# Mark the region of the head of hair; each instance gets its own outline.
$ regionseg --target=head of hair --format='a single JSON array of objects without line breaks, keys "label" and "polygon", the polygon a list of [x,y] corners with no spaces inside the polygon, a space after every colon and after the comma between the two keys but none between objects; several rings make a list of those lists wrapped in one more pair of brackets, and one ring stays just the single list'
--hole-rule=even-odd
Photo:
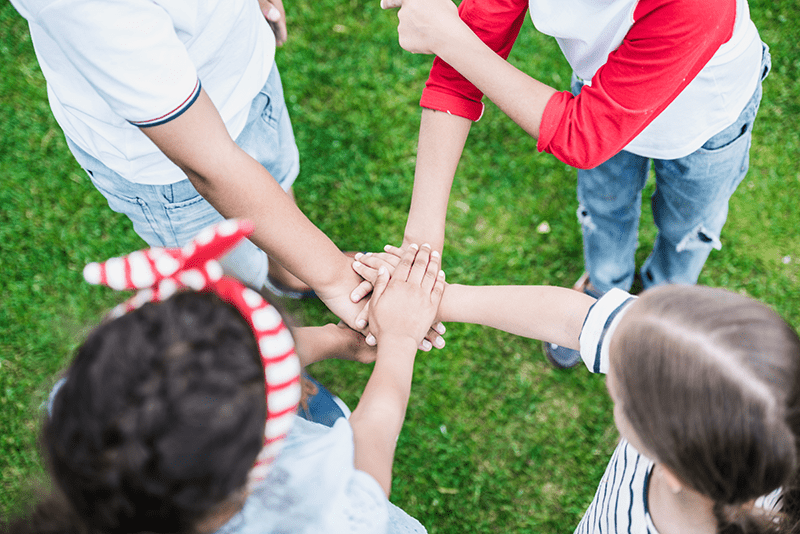
[{"label": "head of hair", "polygon": [[209,293],[181,292],[160,303],[151,303],[96,328],[81,346],[67,373],[68,378],[54,398],[51,415],[44,425],[42,440],[54,484],[82,525],[72,531],[86,530],[106,533],[161,532],[188,532],[219,504],[245,486],[248,473],[262,447],[266,414],[264,376],[256,340],[247,322],[236,309]]},{"label": "head of hair", "polygon": [[[800,426],[800,340],[794,330],[774,311],[755,300],[724,290],[698,286],[665,286],[644,292],[621,322],[612,344],[611,366],[623,412],[645,448],[686,485],[714,500],[719,532],[772,532],[782,524],[794,523],[795,476],[798,469]],[[783,512],[777,523],[770,515],[742,513],[743,505],[782,486],[784,490]]]}]

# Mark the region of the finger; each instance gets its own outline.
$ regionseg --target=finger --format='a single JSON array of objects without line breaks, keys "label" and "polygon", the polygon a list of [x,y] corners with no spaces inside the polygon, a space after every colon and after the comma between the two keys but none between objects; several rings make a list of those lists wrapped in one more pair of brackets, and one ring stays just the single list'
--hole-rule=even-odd
[{"label": "finger", "polygon": [[398,8],[402,6],[402,0],[381,0],[380,5],[382,9],[387,9]]},{"label": "finger", "polygon": [[421,285],[422,289],[428,292],[431,292],[437,279],[438,274],[440,271],[441,258],[439,252],[434,250],[430,255],[430,259],[423,277]]},{"label": "finger", "polygon": [[382,266],[378,271],[377,277],[374,283],[373,294],[370,302],[375,305],[377,305],[378,301],[382,296],[386,289],[390,280],[390,277],[387,269]]},{"label": "finger", "polygon": [[418,349],[421,350],[425,352],[429,352],[432,348],[432,343],[427,339],[423,339],[418,346]]},{"label": "finger", "polygon": [[[445,275],[444,271],[440,270],[437,276],[437,278],[431,293],[431,302],[435,304],[438,307],[441,301],[443,294],[445,286]],[[444,330],[444,325],[440,324],[442,330]]]},{"label": "finger", "polygon": [[421,286],[425,276],[429,262],[431,251],[430,245],[426,243],[421,246],[416,256],[412,265],[412,268],[409,274],[408,281],[416,286]]},{"label": "finger", "polygon": [[[364,279],[351,293],[350,298],[353,303],[357,303],[371,292],[373,288],[372,282]],[[356,270],[357,273],[361,274],[357,269]],[[354,267],[355,270],[355,264]]]},{"label": "finger", "polygon": [[392,245],[387,244],[384,248],[384,251],[389,254],[396,257],[401,257],[404,251],[404,249],[396,247]]},{"label": "finger", "polygon": [[445,345],[445,341],[443,337],[432,327],[427,333],[424,339],[428,341],[433,347],[438,348],[443,348]]},{"label": "finger", "polygon": [[397,279],[403,281],[407,281],[413,265],[416,256],[418,251],[418,246],[412,243],[404,253],[395,271],[394,276]]},{"label": "finger", "polygon": [[369,310],[371,301],[367,301],[366,305],[364,307],[357,315],[354,321],[355,326],[363,333],[368,324]]}]

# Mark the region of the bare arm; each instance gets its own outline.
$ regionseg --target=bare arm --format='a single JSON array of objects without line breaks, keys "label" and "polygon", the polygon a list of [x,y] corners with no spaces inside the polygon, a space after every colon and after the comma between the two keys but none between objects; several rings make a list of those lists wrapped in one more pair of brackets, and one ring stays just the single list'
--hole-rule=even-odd
[{"label": "bare arm", "polygon": [[595,299],[584,294],[567,288],[548,286],[467,286],[455,284],[447,284],[438,317],[443,321],[461,322],[485,325],[517,335],[551,342],[574,349],[579,349],[579,335],[585,318]]},{"label": "bare arm", "polygon": [[300,327],[292,328],[292,334],[294,338],[296,352],[303,367],[322,360],[334,358],[351,360],[363,363],[375,362],[377,351],[375,347],[367,345],[365,338],[362,334],[341,323],[337,325],[332,323],[323,326],[311,327]]},{"label": "bare arm", "polygon": [[201,91],[197,101],[180,116],[162,125],[141,129],[164,154],[184,171],[199,192],[226,218],[248,218],[256,227],[251,240],[295,275],[313,288],[331,310],[351,325],[363,305],[351,303],[348,293],[361,282],[350,267],[351,261],[299,210],[266,169],[248,155],[231,139],[219,114],[205,92]]},{"label": "bare arm", "polygon": [[439,254],[430,254],[429,246],[418,250],[409,248],[391,278],[384,267],[375,281],[375,289],[370,305],[370,322],[372,331],[378,340],[378,351],[375,366],[358,404],[350,417],[355,443],[355,467],[373,475],[388,496],[390,492],[393,462],[397,438],[402,427],[410,394],[414,363],[417,347],[432,323],[442,297],[444,277],[439,270]]},{"label": "bare arm", "polygon": [[404,237],[404,244],[417,243],[429,243],[434,250],[443,251],[447,207],[453,179],[471,126],[471,121],[462,117],[428,109],[423,109],[421,117],[415,176],[410,210]]}]

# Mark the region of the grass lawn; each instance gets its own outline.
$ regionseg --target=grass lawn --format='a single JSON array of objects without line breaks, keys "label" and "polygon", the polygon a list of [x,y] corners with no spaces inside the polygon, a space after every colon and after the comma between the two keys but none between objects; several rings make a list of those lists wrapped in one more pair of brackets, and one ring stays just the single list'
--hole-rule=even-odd
[{"label": "grass lawn", "polygon": [[[603,380],[581,369],[552,370],[542,356],[540,343],[472,325],[449,324],[446,349],[419,356],[407,419],[398,447],[392,500],[426,525],[430,533],[514,532],[571,532],[590,501],[617,438]],[[0,273],[0,516],[24,507],[44,478],[36,441],[42,403],[56,376],[89,328],[122,296],[84,283],[80,272],[85,264],[143,247],[126,220],[110,211],[70,155],[47,104],[45,85],[23,20],[6,1],[0,8]],[[302,210],[344,250],[374,250],[400,241],[410,200],[419,116],[418,99],[432,58],[407,54],[397,46],[395,14],[381,11],[377,1],[310,2],[288,3],[289,41],[277,54],[303,165],[295,190]],[[489,102],[484,118],[473,128],[453,188],[449,210],[444,266],[449,281],[470,284],[570,284],[583,272],[580,230],[576,220],[575,171],[548,155],[536,153],[535,142]],[[711,253],[700,283],[725,287],[764,300],[796,327],[800,325],[800,130],[797,117],[800,113],[800,15],[793,0],[752,0],[752,16],[772,51],[773,71],[764,85],[764,100],[755,126],[750,173],[733,198],[721,250]],[[570,71],[553,41],[536,33],[528,20],[510,60],[556,88],[568,89]],[[371,368],[348,362],[323,362],[310,371],[354,407]],[[289,303],[302,322],[319,325],[333,318],[318,302]],[[640,236],[639,264],[647,255],[655,234],[651,216],[645,209]]]}]

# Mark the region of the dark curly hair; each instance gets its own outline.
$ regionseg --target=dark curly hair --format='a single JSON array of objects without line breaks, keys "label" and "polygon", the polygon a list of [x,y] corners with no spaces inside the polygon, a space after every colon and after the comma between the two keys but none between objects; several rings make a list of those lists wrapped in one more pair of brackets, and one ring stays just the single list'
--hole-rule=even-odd
[{"label": "dark curly hair", "polygon": [[[42,502],[23,530],[43,532],[166,533],[189,532],[214,508],[246,485],[247,474],[262,446],[266,414],[264,375],[254,334],[238,311],[211,293],[180,292],[162,303],[151,303],[96,328],[80,348],[52,405],[52,413],[43,427],[42,440],[54,483],[63,498]],[[66,523],[57,528],[59,517]]]}]

